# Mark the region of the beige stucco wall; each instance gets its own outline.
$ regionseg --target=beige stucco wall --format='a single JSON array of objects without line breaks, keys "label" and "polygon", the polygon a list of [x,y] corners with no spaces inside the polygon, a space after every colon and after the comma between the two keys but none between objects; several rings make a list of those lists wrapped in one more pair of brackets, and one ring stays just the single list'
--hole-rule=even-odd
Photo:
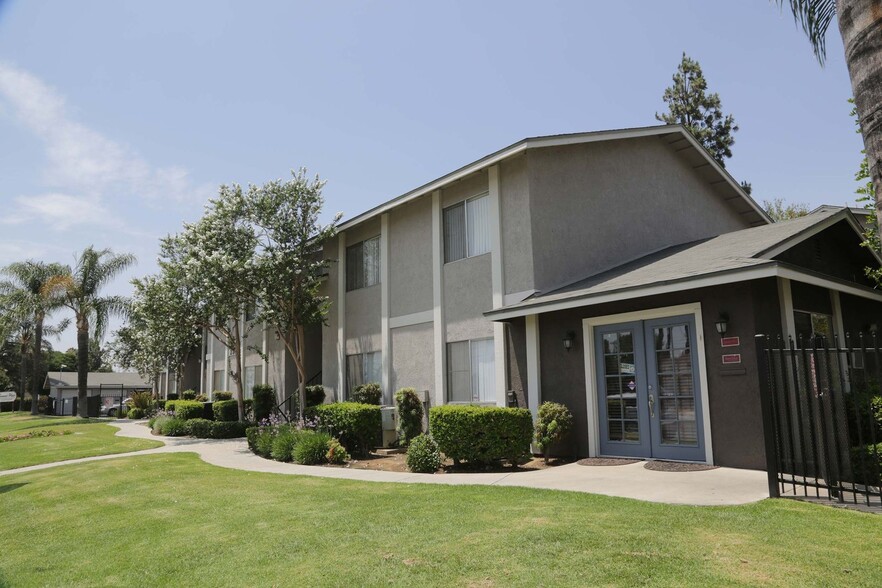
[{"label": "beige stucco wall", "polygon": [[463,259],[444,265],[443,271],[444,289],[444,313],[446,324],[446,341],[456,341],[493,336],[492,323],[482,315],[492,308],[491,259],[490,253],[479,256]]},{"label": "beige stucco wall", "polygon": [[518,293],[533,289],[534,285],[533,272],[532,234],[530,212],[529,178],[527,168],[526,156],[518,156],[499,165],[499,179],[502,245],[504,272],[504,294]]},{"label": "beige stucco wall", "polygon": [[389,266],[391,270],[389,287],[390,307],[390,316],[395,317],[433,309],[432,260],[432,199],[429,195],[395,209],[389,215]]},{"label": "beige stucco wall", "polygon": [[433,325],[429,323],[391,329],[392,349],[392,374],[391,383],[393,392],[403,387],[411,387],[417,390],[430,390],[434,395],[434,382]]}]

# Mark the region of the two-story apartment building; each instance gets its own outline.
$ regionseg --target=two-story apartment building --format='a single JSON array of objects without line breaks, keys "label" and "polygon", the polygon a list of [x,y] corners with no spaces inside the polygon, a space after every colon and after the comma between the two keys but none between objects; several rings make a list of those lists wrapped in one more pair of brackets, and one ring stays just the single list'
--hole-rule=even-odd
[{"label": "two-story apartment building", "polygon": [[[763,448],[753,335],[757,332],[794,334],[825,321],[835,332],[866,327],[866,317],[880,314],[882,298],[865,278],[862,268],[879,260],[860,245],[859,224],[848,209],[828,208],[792,222],[772,224],[763,211],[681,126],[661,126],[527,139],[485,157],[342,223],[337,237],[325,246],[325,257],[335,260],[323,290],[333,303],[327,325],[312,337],[310,360],[332,399],[345,399],[360,382],[380,381],[387,403],[400,386],[426,390],[433,405],[458,402],[525,406],[535,413],[542,400],[566,403],[577,419],[571,447],[573,454],[678,459],[741,467],[763,467]],[[269,381],[282,390],[293,390],[295,377],[272,335],[258,333],[271,364],[251,356],[255,381]],[[223,358],[209,340],[203,352],[202,382],[206,389],[221,389]],[[727,347],[722,347],[717,322],[727,328]]]}]

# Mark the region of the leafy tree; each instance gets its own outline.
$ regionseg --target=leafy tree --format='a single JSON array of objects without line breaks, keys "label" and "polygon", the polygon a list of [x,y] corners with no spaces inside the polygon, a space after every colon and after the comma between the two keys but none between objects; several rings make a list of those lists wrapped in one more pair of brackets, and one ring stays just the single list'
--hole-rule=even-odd
[{"label": "leafy tree", "polygon": [[[31,346],[31,364],[32,370],[31,387],[32,397],[36,400],[42,389],[44,372],[43,363],[44,324],[47,316],[62,306],[63,300],[53,291],[52,282],[65,273],[66,268],[59,264],[48,264],[36,261],[26,261],[9,264],[2,272],[8,279],[0,283],[0,294],[3,298],[4,308],[20,323],[21,341]],[[33,415],[38,413],[38,403],[34,400],[31,411]],[[20,376],[22,384],[25,379]],[[23,397],[24,388],[21,391]]]},{"label": "leafy tree", "polygon": [[165,278],[184,287],[195,306],[194,312],[198,327],[205,329],[228,349],[230,365],[228,371],[235,384],[239,419],[244,421],[243,368],[243,344],[255,322],[243,320],[245,309],[255,304],[255,282],[254,253],[257,246],[257,237],[247,217],[246,198],[240,185],[220,186],[218,197],[210,200],[202,217],[195,223],[186,225],[181,233],[165,238],[161,243],[160,266]]},{"label": "leafy tree", "polygon": [[336,234],[336,224],[342,214],[337,214],[331,223],[323,225],[318,221],[323,205],[322,189],[325,183],[318,178],[308,179],[305,169],[300,169],[287,181],[271,181],[259,187],[251,186],[248,191],[246,207],[248,220],[252,223],[257,242],[254,254],[255,286],[255,298],[260,301],[258,308],[258,318],[275,331],[284,344],[297,369],[300,418],[305,404],[305,385],[309,376],[305,370],[305,328],[325,323],[330,304],[327,297],[319,295],[319,288],[331,262],[322,255],[323,245]]},{"label": "leafy tree", "polygon": [[683,124],[721,166],[725,167],[725,159],[732,156],[731,147],[734,143],[733,135],[738,129],[732,115],[723,115],[720,98],[717,93],[707,93],[707,83],[698,62],[688,57],[684,51],[681,62],[673,76],[673,85],[665,90],[663,99],[668,105],[668,112],[662,114],[656,113],[656,119],[669,124]]},{"label": "leafy tree", "polygon": [[[879,0],[787,0],[788,4],[797,23],[807,35],[819,63],[823,66],[826,56],[826,32],[836,17],[845,50],[845,58],[851,80],[856,112],[860,120],[867,161],[866,177],[872,184],[872,201],[878,224],[882,218],[882,10]],[[785,5],[785,0],[776,0],[779,6]]]},{"label": "leafy tree", "polygon": [[775,199],[763,201],[763,207],[765,211],[774,222],[779,222],[804,216],[809,214],[809,209],[807,204],[803,203],[790,203],[786,202],[781,198],[775,198]]},{"label": "leafy tree", "polygon": [[[115,316],[125,316],[128,311],[128,299],[122,296],[102,296],[101,292],[114,278],[135,263],[135,257],[130,254],[115,254],[109,249],[97,250],[90,246],[81,253],[74,268],[65,268],[64,273],[51,281],[50,287],[61,299],[64,305],[74,312],[77,337],[78,406],[85,407],[87,403],[87,378],[89,370],[90,336],[99,342],[105,334],[108,320]],[[79,410],[79,416],[87,418],[86,410]]]}]

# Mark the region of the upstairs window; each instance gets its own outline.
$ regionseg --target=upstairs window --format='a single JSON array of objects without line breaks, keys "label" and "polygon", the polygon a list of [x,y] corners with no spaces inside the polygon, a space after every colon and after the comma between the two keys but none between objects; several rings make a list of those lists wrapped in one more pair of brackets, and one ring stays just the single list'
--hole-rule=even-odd
[{"label": "upstairs window", "polygon": [[490,236],[490,199],[486,193],[444,209],[443,213],[444,237],[444,249],[445,263],[479,255],[489,252],[491,247]]},{"label": "upstairs window", "polygon": [[380,238],[377,236],[348,247],[346,254],[346,290],[350,291],[375,285],[379,283],[380,269]]}]

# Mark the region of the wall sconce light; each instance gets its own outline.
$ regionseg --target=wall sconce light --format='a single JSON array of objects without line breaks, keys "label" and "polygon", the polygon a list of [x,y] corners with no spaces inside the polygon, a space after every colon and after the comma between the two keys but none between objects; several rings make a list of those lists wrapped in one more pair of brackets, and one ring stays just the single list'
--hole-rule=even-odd
[{"label": "wall sconce light", "polygon": [[716,321],[715,326],[718,333],[721,337],[725,336],[727,332],[729,319],[728,315],[724,313],[721,313],[718,320]]},{"label": "wall sconce light", "polygon": [[566,351],[569,352],[573,348],[575,339],[575,331],[568,331],[563,338],[563,344]]}]

